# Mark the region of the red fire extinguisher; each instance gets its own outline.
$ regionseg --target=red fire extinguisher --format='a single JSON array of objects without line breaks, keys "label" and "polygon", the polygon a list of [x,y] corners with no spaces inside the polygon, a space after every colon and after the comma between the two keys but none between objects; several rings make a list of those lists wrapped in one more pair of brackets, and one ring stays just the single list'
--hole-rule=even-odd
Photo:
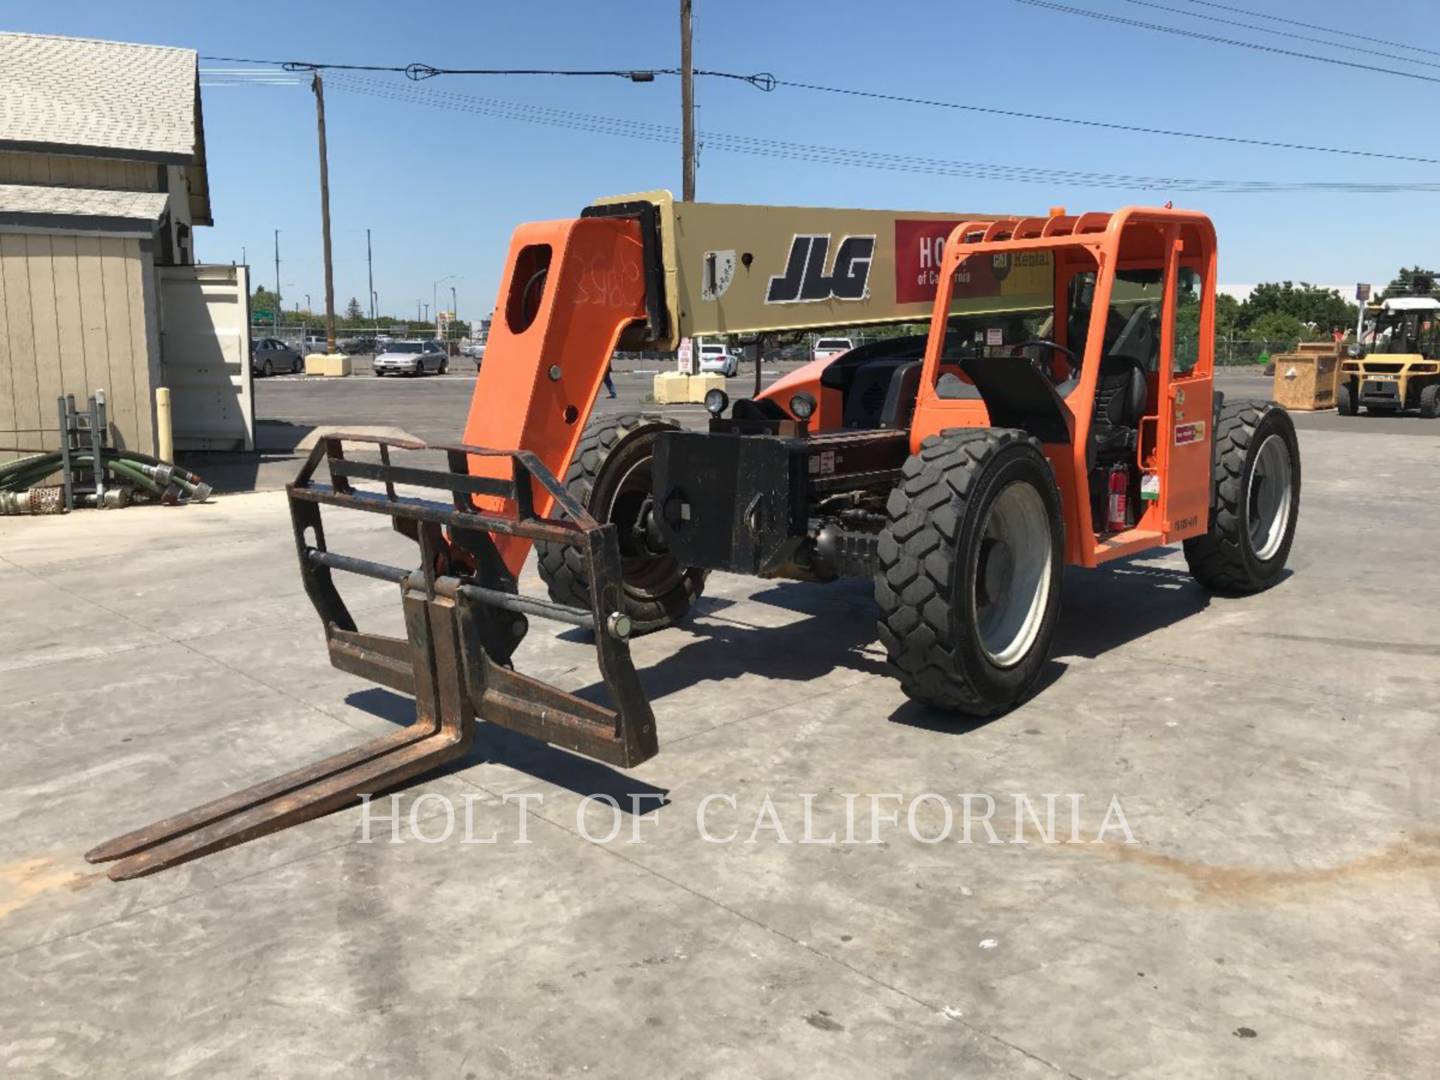
[{"label": "red fire extinguisher", "polygon": [[1128,528],[1128,469],[1122,463],[1112,466],[1108,481],[1108,499],[1107,532],[1119,532]]}]

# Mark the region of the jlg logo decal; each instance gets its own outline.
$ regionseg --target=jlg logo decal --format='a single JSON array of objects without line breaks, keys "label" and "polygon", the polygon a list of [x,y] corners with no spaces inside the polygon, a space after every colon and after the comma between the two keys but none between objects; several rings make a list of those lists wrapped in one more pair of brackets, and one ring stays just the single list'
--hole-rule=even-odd
[{"label": "jlg logo decal", "polygon": [[765,299],[766,303],[820,302],[830,300],[862,300],[868,296],[868,280],[875,250],[875,236],[846,236],[838,243],[831,272],[825,272],[831,237],[827,234],[797,234],[793,237],[785,272],[770,278]]}]

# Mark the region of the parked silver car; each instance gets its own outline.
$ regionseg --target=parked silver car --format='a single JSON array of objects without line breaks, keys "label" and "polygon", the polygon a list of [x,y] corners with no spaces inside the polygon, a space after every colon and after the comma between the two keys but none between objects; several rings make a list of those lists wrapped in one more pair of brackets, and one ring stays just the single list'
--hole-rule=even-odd
[{"label": "parked silver car", "polygon": [[298,373],[303,369],[303,360],[299,351],[292,346],[278,339],[272,338],[259,338],[251,341],[251,361],[253,373],[268,376],[281,372]]},{"label": "parked silver car", "polygon": [[448,355],[442,343],[433,339],[390,342],[373,360],[373,370],[376,376],[391,374],[406,374],[418,376],[430,371],[444,375],[448,369]]}]

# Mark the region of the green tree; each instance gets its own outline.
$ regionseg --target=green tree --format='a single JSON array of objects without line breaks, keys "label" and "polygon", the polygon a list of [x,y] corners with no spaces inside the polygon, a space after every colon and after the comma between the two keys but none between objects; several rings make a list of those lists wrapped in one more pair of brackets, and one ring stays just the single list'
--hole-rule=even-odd
[{"label": "green tree", "polygon": [[274,312],[280,309],[281,303],[280,295],[261,286],[257,286],[254,293],[251,304],[252,310],[262,310]]},{"label": "green tree", "polygon": [[1311,336],[1311,331],[1301,320],[1292,315],[1271,310],[1253,320],[1248,328],[1248,335],[1251,339],[1290,346]]},{"label": "green tree", "polygon": [[1225,337],[1232,336],[1238,329],[1241,317],[1242,304],[1234,297],[1225,293],[1218,293],[1216,297],[1215,314],[1216,331],[1217,337]]},{"label": "green tree", "polygon": [[1393,297],[1414,295],[1425,296],[1437,295],[1436,281],[1437,273],[1415,266],[1410,268],[1401,268],[1386,288],[1375,298],[1376,302]]},{"label": "green tree", "polygon": [[1286,281],[1281,283],[1266,283],[1258,285],[1240,307],[1239,320],[1241,329],[1247,329],[1251,337],[1263,337],[1258,331],[1260,323],[1268,318],[1267,325],[1273,328],[1287,325],[1279,317],[1290,319],[1302,324],[1301,337],[1323,337],[1335,329],[1355,326],[1358,311],[1357,306],[1345,300],[1335,290],[1316,287],[1303,282],[1298,285]]},{"label": "green tree", "polygon": [[352,297],[347,304],[344,315],[345,320],[351,323],[358,323],[363,319],[364,314],[357,298]]}]

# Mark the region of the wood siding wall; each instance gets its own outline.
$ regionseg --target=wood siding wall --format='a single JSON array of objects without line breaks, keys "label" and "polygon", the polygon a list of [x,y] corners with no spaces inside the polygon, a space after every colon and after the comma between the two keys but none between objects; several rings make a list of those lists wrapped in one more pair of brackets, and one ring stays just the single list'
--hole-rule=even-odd
[{"label": "wood siding wall", "polygon": [[0,183],[51,185],[112,190],[160,191],[158,168],[154,163],[119,159],[9,151],[0,151]]},{"label": "wood siding wall", "polygon": [[160,381],[159,334],[155,320],[154,271],[149,254],[136,239],[63,235],[0,233],[0,460],[58,447],[57,396],[72,393],[80,405],[98,388],[105,389],[112,436],[118,446],[155,453],[152,393]]}]

